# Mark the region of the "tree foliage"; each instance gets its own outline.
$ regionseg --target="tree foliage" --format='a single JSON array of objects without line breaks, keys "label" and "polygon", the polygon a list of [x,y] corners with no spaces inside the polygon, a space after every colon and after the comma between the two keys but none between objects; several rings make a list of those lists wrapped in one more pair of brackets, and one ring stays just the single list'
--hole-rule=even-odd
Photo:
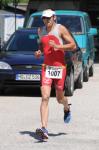
[{"label": "tree foliage", "polygon": [[0,8],[4,8],[5,7],[10,3],[15,4],[13,5],[17,4],[16,5],[19,3],[28,3],[29,0],[0,0]]},{"label": "tree foliage", "polygon": [[14,1],[18,2],[17,1],[20,3],[27,3],[29,1],[27,0],[0,0],[0,2],[5,4],[6,2],[6,4],[11,3],[13,3]]}]

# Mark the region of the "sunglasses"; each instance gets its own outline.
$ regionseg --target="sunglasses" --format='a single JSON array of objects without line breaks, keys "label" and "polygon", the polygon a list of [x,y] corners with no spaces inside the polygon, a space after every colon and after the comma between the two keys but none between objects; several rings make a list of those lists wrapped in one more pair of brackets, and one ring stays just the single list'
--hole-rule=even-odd
[{"label": "sunglasses", "polygon": [[50,20],[52,18],[50,17],[42,17],[42,19],[45,19]]}]

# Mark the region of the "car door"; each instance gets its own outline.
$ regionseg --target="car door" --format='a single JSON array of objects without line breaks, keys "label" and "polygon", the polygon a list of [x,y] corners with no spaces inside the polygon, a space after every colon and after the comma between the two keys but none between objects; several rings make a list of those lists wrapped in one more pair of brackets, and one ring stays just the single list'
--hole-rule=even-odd
[{"label": "car door", "polygon": [[89,63],[90,66],[90,62],[91,64],[94,59],[94,39],[93,35],[89,33],[91,28],[91,24],[90,20],[88,16],[85,16],[86,30],[87,37],[88,47]]},{"label": "car door", "polygon": [[80,48],[78,47],[75,51],[73,55],[74,63],[74,79],[77,80],[77,78],[78,78],[80,73],[82,69],[82,53]]}]

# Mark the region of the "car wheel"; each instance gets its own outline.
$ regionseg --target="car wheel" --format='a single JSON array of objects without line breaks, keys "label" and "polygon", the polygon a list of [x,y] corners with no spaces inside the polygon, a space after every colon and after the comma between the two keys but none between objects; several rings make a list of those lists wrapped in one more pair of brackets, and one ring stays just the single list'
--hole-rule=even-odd
[{"label": "car wheel", "polygon": [[75,87],[80,89],[81,88],[83,87],[83,69],[82,69],[77,80],[75,84]]},{"label": "car wheel", "polygon": [[65,82],[65,96],[72,96],[74,92],[74,73],[72,68],[69,75],[67,75]]},{"label": "car wheel", "polygon": [[89,69],[89,75],[90,77],[93,76],[94,72],[94,66],[92,65]]},{"label": "car wheel", "polygon": [[84,70],[83,77],[84,82],[87,82],[89,79],[89,68],[86,66]]}]

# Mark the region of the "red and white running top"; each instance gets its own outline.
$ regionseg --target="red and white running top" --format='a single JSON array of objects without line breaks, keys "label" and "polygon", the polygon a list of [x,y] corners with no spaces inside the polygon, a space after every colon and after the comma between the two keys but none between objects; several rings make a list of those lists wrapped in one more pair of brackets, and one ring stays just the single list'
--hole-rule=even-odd
[{"label": "red and white running top", "polygon": [[54,50],[54,48],[49,45],[49,40],[53,40],[56,44],[63,44],[63,41],[59,35],[59,28],[60,24],[56,24],[54,28],[48,33],[47,34],[46,27],[43,27],[40,34],[39,35],[41,43],[42,43],[44,56],[44,64],[52,66],[65,66],[65,57],[64,50],[58,49],[59,50]]}]

